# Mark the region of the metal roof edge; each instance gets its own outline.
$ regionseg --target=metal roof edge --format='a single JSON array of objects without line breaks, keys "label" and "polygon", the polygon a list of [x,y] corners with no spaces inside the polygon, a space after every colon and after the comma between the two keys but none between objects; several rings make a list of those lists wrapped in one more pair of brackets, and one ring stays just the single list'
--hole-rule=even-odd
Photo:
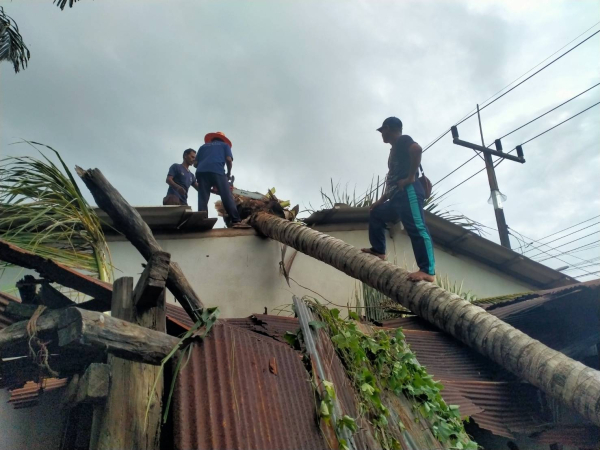
[{"label": "metal roof edge", "polygon": [[[546,289],[580,283],[576,279],[548,267],[514,251],[478,235],[432,213],[425,211],[426,221],[435,244],[451,252],[465,256],[482,263],[523,282],[541,289]],[[368,223],[369,207],[358,208],[343,206],[336,207],[315,212],[303,221],[310,226],[325,224]]]}]

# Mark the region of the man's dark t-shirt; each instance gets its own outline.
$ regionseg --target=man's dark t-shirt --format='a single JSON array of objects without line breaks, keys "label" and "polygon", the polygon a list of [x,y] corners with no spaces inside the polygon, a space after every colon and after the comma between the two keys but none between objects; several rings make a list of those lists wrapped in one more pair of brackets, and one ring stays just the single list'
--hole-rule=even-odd
[{"label": "man's dark t-shirt", "polygon": [[205,144],[200,147],[196,155],[197,167],[196,173],[209,172],[224,175],[225,171],[226,158],[229,157],[233,160],[232,152],[230,146],[224,142],[216,140]]},{"label": "man's dark t-shirt", "polygon": [[187,194],[190,186],[194,184],[196,180],[194,174],[189,171],[185,166],[181,164],[175,163],[169,168],[168,176],[172,176],[174,182],[185,189],[185,195],[183,195],[173,188],[174,187],[169,186],[168,190],[167,195],[173,195],[178,197],[183,203],[183,204],[187,205]]},{"label": "man's dark t-shirt", "polygon": [[[397,189],[397,182],[408,177],[410,168],[410,159],[409,148],[415,142],[409,135],[401,135],[394,145],[392,147],[388,161],[388,173],[386,177],[386,194],[392,195]],[[418,174],[416,172],[415,178],[416,180]]]}]

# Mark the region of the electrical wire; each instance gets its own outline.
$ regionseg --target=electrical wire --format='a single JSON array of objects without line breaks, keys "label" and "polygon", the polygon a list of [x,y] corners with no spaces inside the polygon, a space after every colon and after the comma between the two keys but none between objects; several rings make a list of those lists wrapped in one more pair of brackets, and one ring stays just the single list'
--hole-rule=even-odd
[{"label": "electrical wire", "polygon": [[[552,255],[549,253],[543,250],[542,251],[542,252],[547,254],[551,257],[546,259],[557,259],[562,262],[568,265],[570,265],[570,263],[558,257],[560,255]],[[509,226],[509,234],[515,237],[515,238],[517,237],[513,234],[512,234],[510,230],[511,230]],[[578,269],[589,274],[591,272],[589,272],[584,269]],[[536,262],[540,262],[541,264],[541,260]]]},{"label": "electrical wire", "polygon": [[541,238],[537,241],[541,241],[549,237],[551,237],[562,232],[570,229],[600,217],[600,214],[589,219],[587,219],[583,221],[568,227]]},{"label": "electrical wire", "polygon": [[[569,121],[592,108],[600,104],[600,102],[598,102],[583,110],[548,129],[524,142],[520,146],[524,145],[538,138],[561,125]],[[442,194],[437,197],[438,201],[443,197],[475,176],[480,173],[487,169],[485,167],[478,171],[469,177]],[[506,158],[498,157],[494,163],[494,167],[496,167],[503,162]],[[515,147],[506,154],[512,154],[516,149]]]},{"label": "electrical wire", "polygon": [[[542,244],[542,245],[546,245],[555,242],[571,235],[579,233],[579,232],[592,227],[600,224],[600,222],[597,222],[593,224],[580,229],[572,232],[563,236],[557,238]],[[533,247],[525,251],[527,252],[535,250],[538,247]]]},{"label": "electrical wire", "polygon": [[[481,111],[495,102],[525,82],[569,53],[600,32],[600,29],[555,59],[515,86],[492,101],[486,104],[478,110]],[[545,61],[594,27],[600,23],[599,21],[568,43],[539,63],[527,72],[516,79],[508,85],[484,101],[484,103],[502,91]],[[448,129],[423,149],[422,153],[424,153],[436,143],[440,141],[452,129]],[[454,125],[457,126],[475,115],[477,112],[468,115],[457,123]],[[375,190],[373,189],[363,197],[361,201],[363,200]],[[384,181],[378,185],[376,189],[382,186]],[[459,167],[460,169],[464,164]],[[561,106],[560,104],[557,108]]]},{"label": "electrical wire", "polygon": [[[500,93],[523,77],[556,54],[563,49],[592,29],[600,23],[600,22],[596,22],[596,23],[587,29],[579,35],[560,48],[517,78],[494,94],[483,101],[482,104],[493,98]],[[452,130],[450,128],[445,131],[433,141],[424,147],[423,153],[431,147]],[[470,113],[476,110],[471,110],[466,116],[457,123],[457,125],[463,122],[474,115]]]},{"label": "electrical wire", "polygon": [[[517,84],[507,91],[490,102],[479,108],[480,112],[506,95],[530,79],[572,51],[593,37],[600,33],[600,29],[567,51],[562,54],[546,65],[534,73]],[[455,125],[457,126],[472,117],[477,113],[475,112],[470,115]]]},{"label": "electrical wire", "polygon": [[[509,230],[511,230],[515,232],[525,240],[541,244],[542,246],[546,245],[545,246],[552,250],[559,252],[559,255],[564,254],[566,255],[572,251],[562,252],[554,247],[550,246],[551,245],[544,244],[539,241],[524,235],[508,225]],[[590,263],[593,261],[586,259],[582,258],[572,255],[568,255],[585,263]],[[539,250],[543,250],[540,246]],[[536,261],[541,263],[541,260]],[[567,264],[572,265],[571,262]],[[539,255],[534,255],[535,257]],[[528,258],[533,259],[533,257]],[[588,245],[590,244],[585,244]]]},{"label": "electrical wire", "polygon": [[[581,249],[588,246],[592,244],[595,244],[600,242],[600,240],[596,240],[576,248],[567,250],[568,251],[561,252],[557,255],[561,256],[563,255],[575,257],[572,255],[568,254],[576,250]],[[552,259],[552,255],[546,252],[543,252],[551,256],[550,257],[538,260],[537,261],[537,262],[541,262],[540,263],[549,259]],[[576,259],[580,259],[582,258],[578,258]],[[567,261],[562,261],[565,262]]]},{"label": "electrical wire", "polygon": [[[554,249],[558,249],[559,248],[580,240],[593,235],[600,233],[600,230],[593,232],[581,237],[562,244],[555,247],[554,248]],[[532,258],[539,256],[541,253],[538,254],[529,256]],[[539,247],[538,250],[541,250]]]},{"label": "electrical wire", "polygon": [[[597,84],[574,96],[564,102],[540,115],[530,121],[499,138],[502,139],[508,136],[530,124],[541,118],[582,95],[594,88],[600,85],[598,82]],[[446,175],[435,183],[432,185],[434,186],[438,184],[444,180],[457,171],[469,162],[476,158],[481,153],[477,152],[477,154],[469,159]],[[491,143],[487,148],[491,147]]]}]

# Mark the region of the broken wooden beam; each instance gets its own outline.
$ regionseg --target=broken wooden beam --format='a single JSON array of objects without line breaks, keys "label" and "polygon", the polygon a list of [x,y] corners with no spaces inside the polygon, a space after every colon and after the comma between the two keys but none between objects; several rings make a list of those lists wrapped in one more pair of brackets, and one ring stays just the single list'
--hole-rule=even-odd
[{"label": "broken wooden beam", "polygon": [[[101,313],[89,311],[73,307],[60,310],[54,310],[39,317],[36,324],[38,338],[60,348],[79,350],[100,351],[112,354],[122,358],[154,365],[159,365],[164,357],[179,343],[178,339],[161,332],[148,329]],[[28,321],[23,321],[11,325],[0,331],[0,357],[7,358],[27,355],[28,349],[27,343],[29,338],[26,328]]]},{"label": "broken wooden beam", "polygon": [[0,260],[18,266],[36,271],[43,277],[51,281],[73,289],[105,302],[109,305],[112,294],[112,285],[104,282],[92,277],[81,273],[62,264],[35,254],[0,239]]},{"label": "broken wooden beam", "polygon": [[133,304],[138,307],[142,308],[156,306],[163,295],[165,289],[169,271],[170,261],[170,254],[165,252],[155,252],[150,258],[133,292]]},{"label": "broken wooden beam", "polygon": [[[98,206],[109,215],[113,222],[114,228],[125,236],[140,253],[148,261],[154,253],[162,251],[148,226],[139,214],[108,181],[99,169],[84,170],[76,165],[76,171],[91,192]],[[178,264],[171,260],[167,283],[167,287],[182,306],[186,312],[194,322],[199,321],[204,305],[187,280]]]}]

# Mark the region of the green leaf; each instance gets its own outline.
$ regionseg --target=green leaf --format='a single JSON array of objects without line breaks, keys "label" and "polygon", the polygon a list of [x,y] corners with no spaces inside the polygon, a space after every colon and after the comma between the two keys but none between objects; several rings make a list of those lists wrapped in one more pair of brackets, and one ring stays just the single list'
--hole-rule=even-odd
[{"label": "green leaf", "polygon": [[310,328],[316,331],[317,330],[326,326],[326,325],[324,322],[320,321],[311,321],[307,324],[309,324]]},{"label": "green leaf", "polygon": [[345,427],[349,429],[353,434],[357,431],[358,427],[356,423],[355,419],[354,419],[347,415],[345,415],[338,421],[338,425],[340,428]]},{"label": "green leaf", "polygon": [[359,316],[356,312],[350,311],[349,310],[349,315],[348,313],[349,318],[354,320],[356,321],[360,321],[360,317]]},{"label": "green leaf", "polygon": [[325,388],[326,392],[331,399],[335,399],[336,395],[334,385],[332,382],[325,380],[323,381],[323,385]]},{"label": "green leaf", "polygon": [[325,418],[329,418],[330,416],[330,411],[328,406],[326,402],[325,401],[321,401],[319,412],[320,416]]},{"label": "green leaf", "polygon": [[369,384],[368,383],[364,383],[361,387],[361,391],[366,393],[367,395],[372,396],[375,392],[375,388]]}]

